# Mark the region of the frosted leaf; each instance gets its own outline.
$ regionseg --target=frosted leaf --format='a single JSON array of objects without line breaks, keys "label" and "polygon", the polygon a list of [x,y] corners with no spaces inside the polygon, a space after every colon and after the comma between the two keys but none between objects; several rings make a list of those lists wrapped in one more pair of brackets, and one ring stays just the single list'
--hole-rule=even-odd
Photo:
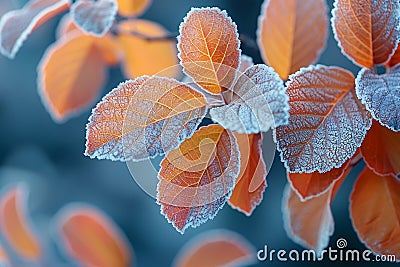
[{"label": "frosted leaf", "polygon": [[235,137],[232,132],[214,124],[202,127],[190,138],[183,142],[180,147],[169,152],[160,164],[161,168],[158,175],[159,181],[157,188],[157,201],[161,206],[161,212],[173,225],[179,232],[183,233],[188,226],[196,227],[208,220],[213,218],[221,208],[225,205],[231,194],[240,170],[239,148]]},{"label": "frosted leaf", "polygon": [[14,58],[19,49],[28,36],[40,26],[51,18],[68,9],[71,0],[31,0],[20,10],[11,11],[2,16],[0,22],[0,53],[10,58]]},{"label": "frosted leaf", "polygon": [[102,36],[109,30],[113,23],[118,10],[118,6],[115,0],[99,0],[95,1],[91,0],[79,0],[73,4],[71,8],[71,17],[80,28],[84,31],[91,34],[98,36]]},{"label": "frosted leaf", "polygon": [[398,132],[400,131],[400,65],[392,69],[386,74],[378,75],[375,68],[369,69],[362,69],[359,73],[356,80],[356,92],[358,97],[372,115],[372,117],[391,130]]},{"label": "frosted leaf", "polygon": [[337,67],[329,67],[318,65],[304,68],[292,75],[287,83],[287,92],[289,96],[290,114],[288,125],[277,127],[275,134],[277,145],[281,158],[289,172],[303,172],[310,173],[316,171],[323,173],[342,166],[345,161],[353,156],[357,149],[362,143],[367,131],[371,125],[371,119],[368,113],[357,97],[354,88],[354,76],[349,72]]},{"label": "frosted leaf", "polygon": [[343,54],[345,55],[356,64],[363,67],[369,68],[377,64],[382,64],[386,62],[395,51],[400,39],[400,0],[371,0],[367,1],[363,0],[335,0],[333,9],[331,22],[335,38],[338,42]]},{"label": "frosted leaf", "polygon": [[272,68],[262,64],[260,65],[255,65],[247,69],[246,72],[239,77],[232,90],[233,94],[231,102],[227,105],[211,109],[210,114],[213,121],[217,122],[227,129],[241,133],[245,133],[249,134],[254,133],[265,132],[272,128],[286,124],[288,119],[289,113],[288,98],[282,81]]},{"label": "frosted leaf", "polygon": [[222,11],[218,8],[192,8],[180,25],[178,41],[178,56],[184,72],[211,94],[218,94],[227,90],[231,85],[235,77],[237,68],[239,67],[241,50],[240,49],[240,43],[236,25],[227,14],[226,11]]},{"label": "frosted leaf", "polygon": [[144,76],[121,84],[104,98],[92,112],[87,128],[86,155],[92,158],[118,160],[122,161],[131,160],[142,160],[166,153],[179,145],[182,141],[191,136],[207,112],[206,101],[204,97],[189,87],[173,79],[158,77],[148,77]]}]

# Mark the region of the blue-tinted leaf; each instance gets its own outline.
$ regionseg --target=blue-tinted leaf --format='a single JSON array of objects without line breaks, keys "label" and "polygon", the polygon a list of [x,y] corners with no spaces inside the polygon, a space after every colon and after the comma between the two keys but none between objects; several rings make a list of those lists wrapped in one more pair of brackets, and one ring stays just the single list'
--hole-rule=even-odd
[{"label": "blue-tinted leaf", "polygon": [[71,8],[71,15],[73,19],[80,28],[86,32],[94,35],[101,36],[105,34],[109,30],[113,23],[118,9],[117,5],[116,0],[99,0],[95,1],[91,0],[79,0],[73,4]]},{"label": "blue-tinted leaf", "polygon": [[233,88],[233,93],[231,102],[227,105],[211,109],[210,114],[213,121],[217,122],[227,129],[241,133],[245,133],[249,134],[254,133],[265,132],[272,128],[278,126],[287,124],[289,112],[288,98],[282,81],[272,68],[265,65],[254,65],[246,70],[238,79]]},{"label": "blue-tinted leaf", "polygon": [[356,80],[356,93],[361,102],[366,105],[367,110],[371,112],[372,117],[388,128],[396,132],[400,131],[400,65],[390,70],[387,74],[379,75],[375,68],[369,69],[362,69],[359,73]]}]

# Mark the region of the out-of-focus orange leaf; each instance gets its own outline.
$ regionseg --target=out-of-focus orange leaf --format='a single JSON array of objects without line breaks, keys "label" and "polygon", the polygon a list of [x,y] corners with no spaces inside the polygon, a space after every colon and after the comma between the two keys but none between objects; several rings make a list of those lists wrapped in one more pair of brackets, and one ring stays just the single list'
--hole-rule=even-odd
[{"label": "out-of-focus orange leaf", "polygon": [[27,190],[22,184],[9,189],[1,196],[0,203],[0,228],[3,235],[12,249],[21,257],[29,261],[36,261],[40,259],[42,255],[42,251],[41,246],[30,225],[30,221],[27,214],[27,204],[26,200],[28,195]]},{"label": "out-of-focus orange leaf", "polygon": [[147,8],[151,5],[152,1],[153,0],[117,0],[118,6],[118,13],[123,16],[127,17],[138,16],[145,12]]},{"label": "out-of-focus orange leaf", "polygon": [[116,16],[118,7],[116,0],[78,0],[72,4],[70,12],[71,16],[76,23],[84,32],[98,36],[102,36],[108,32],[112,25]]},{"label": "out-of-focus orange leaf", "polygon": [[237,209],[247,215],[250,216],[253,211],[262,201],[264,191],[267,186],[266,178],[267,172],[265,163],[262,154],[262,133],[249,135],[245,134],[239,134],[235,133],[238,142],[240,154],[240,172],[233,191],[228,203],[234,208]]},{"label": "out-of-focus orange leaf", "polygon": [[[111,66],[115,65],[121,61],[122,55],[122,50],[119,43],[116,38],[110,34],[101,37],[97,37],[93,36],[94,41],[94,45],[100,50],[104,59],[107,64]],[[75,31],[79,31],[82,34],[84,34],[82,30],[78,27],[67,13],[61,20],[57,29],[56,33],[57,39],[67,37]]]},{"label": "out-of-focus orange leaf", "polygon": [[236,70],[239,66],[240,60],[240,55],[239,42],[236,24],[228,16],[226,12],[216,8],[193,8],[187,15],[180,27],[180,34],[178,40],[179,57],[185,73],[191,77],[205,89],[211,93],[216,94],[220,93],[228,89],[232,83],[236,74]]},{"label": "out-of-focus orange leaf", "polygon": [[207,112],[207,102],[203,96],[190,87],[171,78],[153,76],[153,77],[144,76],[121,84],[107,95],[103,99],[92,112],[87,128],[87,140],[85,154],[93,158],[118,160],[122,161],[129,160],[144,160],[158,155],[162,155],[179,146],[182,141],[191,136]]},{"label": "out-of-focus orange leaf", "polygon": [[31,33],[44,23],[53,17],[68,9],[70,4],[70,0],[31,0],[21,9],[8,12],[0,19],[0,52],[4,55],[10,58],[13,58],[27,37]]},{"label": "out-of-focus orange leaf", "polygon": [[383,175],[387,175],[391,174],[396,176],[400,174],[400,133],[391,131],[374,120],[371,128],[368,132],[364,141],[361,147],[361,151],[364,159],[368,166],[378,174]]},{"label": "out-of-focus orange leaf", "polygon": [[[161,39],[169,34],[160,24],[145,20],[128,20],[121,22],[118,26],[119,33],[118,38],[124,53],[123,70],[127,78],[135,78],[144,75],[153,75],[163,71],[161,76],[170,77],[175,77],[180,73],[177,73],[177,68],[169,68],[178,64],[177,51],[176,45],[172,40],[166,39]],[[152,38],[158,40],[147,40]]]},{"label": "out-of-focus orange leaf", "polygon": [[62,38],[48,48],[38,67],[38,82],[39,92],[49,112],[55,121],[62,122],[72,115],[86,108],[94,102],[103,86],[106,79],[106,69],[107,65],[103,58],[103,55],[96,45],[96,39],[91,36],[86,35],[76,32],[76,34],[70,34],[67,38]]},{"label": "out-of-focus orange leaf", "polygon": [[304,200],[314,197],[326,192],[331,186],[334,182],[343,177],[346,177],[351,169],[349,166],[352,159],[348,159],[340,168],[335,168],[325,173],[314,172],[312,173],[286,173],[293,190]]},{"label": "out-of-focus orange leaf", "polygon": [[316,171],[323,173],[342,166],[348,159],[352,157],[360,146],[371,124],[371,119],[368,113],[357,97],[354,88],[354,76],[349,72],[340,68],[317,65],[304,68],[290,76],[290,80],[287,84],[287,92],[289,96],[290,114],[288,125],[277,127],[276,131],[277,147],[281,154],[281,158],[289,172],[305,172],[310,173]]},{"label": "out-of-focus orange leaf", "polygon": [[239,166],[240,162],[237,141],[232,132],[224,129],[220,126],[216,124],[202,127],[190,138],[184,141],[179,148],[170,151],[160,164],[157,201],[161,206],[161,212],[173,225],[179,232],[183,233],[188,226],[196,227],[209,219],[213,218],[224,205],[228,199],[235,185],[236,179],[239,173]]},{"label": "out-of-focus orange leaf", "polygon": [[379,176],[366,167],[356,181],[351,196],[350,210],[352,222],[360,240],[376,254],[387,255],[396,255],[396,260],[400,260],[400,180],[392,176]]},{"label": "out-of-focus orange leaf", "polygon": [[331,210],[331,202],[335,193],[342,182],[344,177],[342,177],[333,184],[323,193],[318,196],[313,197],[306,200],[302,200],[291,187],[287,185],[284,193],[282,209],[285,229],[289,237],[295,242],[301,245],[314,250],[319,254],[329,243],[329,237],[333,234],[334,228],[334,222]]},{"label": "out-of-focus orange leaf", "polygon": [[57,233],[61,238],[60,245],[65,251],[71,257],[81,266],[88,267],[127,267],[131,266],[133,256],[131,247],[123,234],[110,218],[98,210],[94,207],[83,205],[73,205],[63,209],[58,216],[57,221]]},{"label": "out-of-focus orange leaf", "polygon": [[363,67],[370,68],[375,64],[383,64],[390,58],[397,46],[400,38],[400,18],[398,12],[400,8],[400,3],[396,0],[387,0],[383,1],[375,0],[335,0],[333,12],[332,25],[336,39],[344,54],[356,64]]},{"label": "out-of-focus orange leaf", "polygon": [[286,80],[289,75],[297,71],[302,67],[305,67],[317,61],[321,52],[325,46],[328,34],[328,29],[327,6],[325,0],[265,0],[262,8],[258,26],[257,39],[261,54],[265,62],[276,70],[282,79]]},{"label": "out-of-focus orange leaf", "polygon": [[241,236],[233,232],[222,230],[210,230],[212,231],[205,232],[194,238],[187,244],[183,247],[175,259],[173,266],[176,267],[205,267],[228,266],[232,267],[237,266],[245,266],[255,262],[255,249],[250,243]]}]

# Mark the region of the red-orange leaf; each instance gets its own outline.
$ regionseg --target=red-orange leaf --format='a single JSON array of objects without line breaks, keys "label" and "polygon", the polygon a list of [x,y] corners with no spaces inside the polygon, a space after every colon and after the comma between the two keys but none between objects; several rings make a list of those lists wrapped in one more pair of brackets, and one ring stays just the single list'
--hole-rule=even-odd
[{"label": "red-orange leaf", "polygon": [[124,235],[108,216],[93,207],[86,205],[73,205],[63,209],[57,217],[57,233],[61,238],[60,246],[81,266],[88,267],[127,267],[131,266],[132,258],[133,257],[131,248]]},{"label": "red-orange leaf", "polygon": [[212,231],[205,232],[194,238],[187,244],[183,247],[175,259],[173,266],[176,267],[200,267],[233,266],[246,266],[255,262],[255,249],[241,236],[233,232],[222,230],[210,230]]},{"label": "red-orange leaf", "polygon": [[332,21],[332,25],[336,38],[343,53],[355,63],[366,68],[370,68],[375,64],[383,64],[390,58],[397,46],[400,39],[400,18],[398,13],[400,9],[400,2],[396,0],[335,0]]},{"label": "red-orange leaf", "polygon": [[240,172],[236,182],[236,184],[228,203],[234,208],[250,216],[253,211],[262,201],[264,191],[267,186],[266,178],[267,172],[265,163],[262,154],[262,133],[249,135],[245,134],[240,134],[234,133],[238,141],[240,156]]},{"label": "red-orange leaf", "polygon": [[49,112],[56,121],[60,122],[65,120],[72,115],[86,108],[94,102],[103,86],[106,79],[106,64],[101,51],[96,45],[96,38],[76,32],[69,34],[67,38],[62,38],[48,48],[38,67],[39,76],[38,81],[39,92]]},{"label": "red-orange leaf", "polygon": [[314,250],[319,254],[328,245],[329,237],[333,234],[334,228],[334,222],[331,210],[331,202],[334,195],[343,180],[342,178],[330,186],[328,190],[318,196],[316,196],[304,201],[294,192],[288,184],[285,190],[282,205],[283,218],[286,232],[292,240],[301,245]]},{"label": "red-orange leaf", "polygon": [[335,168],[325,173],[314,172],[312,173],[287,173],[287,176],[293,190],[304,200],[320,195],[326,192],[334,182],[341,178],[346,177],[351,169],[349,166],[352,159],[348,159],[340,168]]},{"label": "red-orange leaf", "polygon": [[138,16],[145,12],[147,8],[151,5],[152,1],[153,0],[117,0],[118,6],[118,13],[123,16],[127,17]]},{"label": "red-orange leaf", "polygon": [[396,259],[400,261],[400,181],[393,176],[379,176],[367,168],[365,168],[356,181],[351,197],[350,209],[352,222],[360,240],[376,254],[386,255],[395,255]]},{"label": "red-orange leaf", "polygon": [[400,46],[398,46],[395,52],[388,62],[385,65],[388,67],[393,67],[400,63]]},{"label": "red-orange leaf", "polygon": [[0,21],[0,52],[4,55],[13,58],[18,51],[22,44],[28,36],[31,33],[44,23],[53,17],[68,9],[71,0],[30,0],[21,10],[10,11],[3,16]]},{"label": "red-orange leaf", "polygon": [[361,151],[364,159],[370,168],[378,174],[383,175],[400,175],[400,133],[391,131],[374,120],[371,128],[368,132],[364,141],[361,147]]},{"label": "red-orange leaf", "polygon": [[176,80],[156,76],[150,77],[145,76],[122,83],[103,98],[93,110],[87,126],[87,139],[85,155],[92,158],[118,160],[122,161],[131,160],[138,161],[143,160],[167,153],[178,146],[193,134],[207,112],[207,102],[203,96],[190,87]]},{"label": "red-orange leaf", "polygon": [[212,219],[223,206],[229,198],[234,187],[236,179],[239,173],[239,152],[236,138],[232,132],[224,129],[218,125],[208,125],[200,128],[191,138],[184,141],[180,147],[169,152],[160,165],[157,201],[161,206],[161,212],[173,225],[179,232],[183,233],[188,226],[196,227],[209,219]]},{"label": "red-orange leaf", "polygon": [[316,62],[325,45],[328,34],[328,29],[327,6],[325,0],[265,0],[261,12],[258,28],[258,43],[262,57],[267,64],[275,69],[282,79],[286,80],[289,75],[297,71],[302,67],[305,67]]},{"label": "red-orange leaf", "polygon": [[216,94],[220,93],[228,89],[232,83],[236,74],[236,70],[239,66],[240,60],[240,53],[238,36],[236,24],[228,16],[226,12],[216,8],[192,8],[180,26],[180,34],[178,40],[179,56],[184,72],[192,78],[205,89],[211,93]]},{"label": "red-orange leaf", "polygon": [[368,113],[358,99],[354,89],[354,76],[349,72],[340,68],[317,65],[304,68],[290,76],[290,80],[287,84],[287,92],[289,96],[290,114],[288,125],[277,127],[276,131],[277,147],[281,154],[281,158],[289,172],[305,172],[310,173],[315,171],[326,172],[332,169],[341,167],[356,151],[360,146],[371,123],[371,119]]},{"label": "red-orange leaf", "polygon": [[27,190],[22,184],[9,189],[1,196],[0,203],[0,228],[4,237],[12,249],[16,252],[18,256],[30,261],[36,261],[40,259],[42,255],[42,250],[38,240],[33,231],[30,225],[30,221],[27,215]]},{"label": "red-orange leaf", "polygon": [[149,41],[145,38],[159,38],[164,37],[169,34],[161,25],[147,20],[129,20],[121,22],[118,26],[119,34],[118,39],[124,52],[123,65],[123,70],[127,78],[135,78],[144,75],[153,75],[163,71],[161,76],[171,77],[175,77],[178,75],[177,68],[170,68],[178,63],[176,44],[170,40],[165,40]]}]

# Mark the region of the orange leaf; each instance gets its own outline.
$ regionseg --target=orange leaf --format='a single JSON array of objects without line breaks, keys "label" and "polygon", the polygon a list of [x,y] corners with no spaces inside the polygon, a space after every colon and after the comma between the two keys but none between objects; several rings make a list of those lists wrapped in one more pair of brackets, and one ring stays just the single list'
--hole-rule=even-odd
[{"label": "orange leaf", "polygon": [[253,134],[249,135],[245,134],[239,134],[235,133],[238,143],[240,154],[240,172],[233,191],[228,203],[234,208],[244,213],[249,217],[253,211],[262,201],[264,191],[267,186],[266,178],[267,172],[265,163],[262,154],[262,134]]},{"label": "orange leaf", "polygon": [[0,22],[0,52],[4,55],[10,58],[13,58],[27,37],[31,33],[44,23],[53,17],[68,9],[70,4],[70,0],[31,0],[20,10],[11,11],[2,16]]},{"label": "orange leaf", "polygon": [[19,185],[8,189],[8,190],[3,193],[0,200],[0,228],[4,237],[12,249],[21,257],[30,261],[38,261],[42,255],[42,250],[38,240],[30,226],[30,221],[26,213],[27,203],[26,201],[28,194],[27,190],[24,185]]},{"label": "orange leaf", "polygon": [[327,27],[328,29],[327,6],[324,0],[265,0],[262,8],[258,26],[257,39],[261,54],[265,62],[276,70],[282,79],[286,80],[289,75],[297,71],[302,67],[305,67],[316,62],[325,46],[328,35]]},{"label": "orange leaf", "polygon": [[331,210],[331,202],[335,192],[335,187],[338,188],[342,182],[344,177],[343,178],[330,185],[329,189],[317,196],[308,199],[304,201],[293,191],[289,185],[287,185],[284,194],[282,208],[285,229],[289,237],[295,242],[305,247],[315,250],[319,255],[329,242],[329,237],[333,234],[334,228],[334,222]]},{"label": "orange leaf", "polygon": [[371,128],[368,132],[364,141],[361,147],[361,151],[364,159],[370,169],[374,170],[377,174],[382,175],[400,175],[400,134],[392,131],[381,125],[374,120]]},{"label": "orange leaf", "polygon": [[[122,56],[122,50],[118,41],[110,34],[100,37],[93,37],[94,41],[94,45],[100,50],[103,58],[106,63],[111,66],[116,65],[121,60]],[[84,33],[74,22],[67,13],[61,20],[57,29],[56,33],[57,39],[67,37],[75,31],[79,31],[82,35]]]},{"label": "orange leaf", "polygon": [[178,41],[179,57],[185,73],[192,78],[205,89],[211,93],[216,94],[220,93],[228,89],[234,80],[240,61],[240,55],[239,42],[236,24],[228,16],[226,12],[216,8],[192,8],[192,10],[188,13],[180,27],[180,34]]},{"label": "orange leaf", "polygon": [[123,16],[128,17],[138,16],[145,12],[147,8],[151,5],[152,1],[153,0],[117,0],[119,11],[118,9],[119,14]]},{"label": "orange leaf", "polygon": [[38,82],[39,92],[49,112],[55,121],[62,122],[72,115],[86,108],[94,102],[103,86],[106,79],[106,66],[101,51],[96,47],[95,43],[96,39],[91,36],[83,35],[79,32],[75,32],[66,38],[62,38],[48,48],[38,67],[39,77]]},{"label": "orange leaf", "polygon": [[354,76],[349,72],[340,68],[317,65],[304,68],[290,76],[290,80],[287,84],[287,92],[289,96],[290,114],[288,125],[277,127],[276,131],[277,147],[280,152],[281,158],[289,172],[305,172],[310,173],[316,171],[323,173],[342,166],[348,159],[352,157],[360,146],[371,124],[371,118],[363,105],[359,102],[354,89]]},{"label": "orange leaf", "polygon": [[400,18],[398,14],[400,7],[399,1],[395,0],[387,0],[383,1],[373,0],[335,0],[334,4],[334,8],[332,12],[333,16],[331,21],[335,37],[344,54],[356,64],[370,69],[375,64],[383,64],[389,59],[394,52],[398,44],[400,37]]},{"label": "orange leaf", "polygon": [[67,254],[75,260],[80,266],[91,267],[95,266],[98,267],[126,267],[131,266],[132,258],[133,257],[131,248],[124,235],[108,216],[95,208],[87,205],[81,205],[75,204],[62,209],[57,217],[57,234],[62,238],[60,244]]},{"label": "orange leaf", "polygon": [[95,1],[91,0],[78,0],[72,4],[70,12],[71,16],[76,23],[85,33],[92,34],[98,36],[102,36],[108,32],[112,25],[116,16],[118,8],[116,0],[99,0]]},{"label": "orange leaf", "polygon": [[218,125],[208,125],[200,128],[191,138],[184,141],[177,149],[170,151],[160,164],[161,168],[158,175],[159,177],[157,201],[161,206],[161,212],[173,225],[179,232],[183,233],[188,226],[196,227],[208,220],[213,218],[224,205],[229,198],[235,184],[236,179],[239,173],[239,152],[236,137],[229,131],[224,129]]},{"label": "orange leaf", "polygon": [[374,253],[384,255],[395,255],[397,260],[400,260],[400,181],[392,176],[379,176],[367,168],[365,168],[356,181],[351,196],[350,208],[352,223],[359,237]]},{"label": "orange leaf", "polygon": [[183,247],[175,259],[173,265],[175,267],[204,267],[227,266],[246,266],[255,262],[254,256],[255,254],[255,249],[241,236],[233,232],[222,230],[210,230],[212,231],[205,232],[194,238],[187,244]]},{"label": "orange leaf", "polygon": [[[161,25],[147,20],[130,20],[121,22],[118,26],[119,33],[118,38],[122,48],[125,54],[123,64],[123,70],[127,78],[135,78],[144,75],[153,75],[163,71],[162,76],[171,77],[176,77],[178,74],[176,68],[170,68],[178,64],[176,45],[170,40],[156,40],[150,41],[145,38],[160,38],[166,36],[168,33]],[[163,70],[168,69],[167,72]]]},{"label": "orange leaf", "polygon": [[144,76],[121,84],[104,97],[92,112],[87,128],[87,139],[85,155],[93,158],[118,160],[122,161],[129,160],[138,161],[164,154],[177,147],[182,141],[191,136],[207,112],[207,104],[204,97],[190,87],[173,79],[155,76],[151,77]]},{"label": "orange leaf", "polygon": [[351,159],[349,159],[339,168],[335,168],[325,173],[314,172],[312,173],[287,173],[287,178],[290,183],[293,190],[299,195],[302,200],[306,200],[313,197],[318,196],[326,192],[330,188],[333,183],[341,178],[347,177],[347,176],[351,169],[350,165]]},{"label": "orange leaf", "polygon": [[385,65],[388,67],[393,67],[400,63],[400,46],[398,46],[395,52],[388,62]]}]

